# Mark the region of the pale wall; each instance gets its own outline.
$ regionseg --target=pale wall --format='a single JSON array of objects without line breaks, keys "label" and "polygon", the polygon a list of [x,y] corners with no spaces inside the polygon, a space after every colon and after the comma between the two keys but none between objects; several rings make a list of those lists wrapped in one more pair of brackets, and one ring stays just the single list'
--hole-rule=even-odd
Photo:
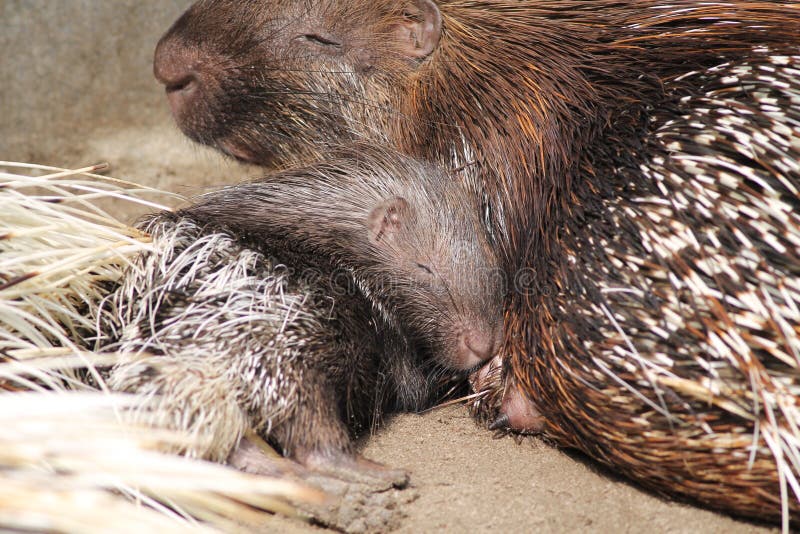
[{"label": "pale wall", "polygon": [[185,8],[192,4],[191,0],[0,0],[0,160],[24,161],[64,166],[80,166],[108,160],[114,175],[190,193],[205,185],[242,180],[246,171],[185,140],[171,122],[162,87],[152,77],[152,54],[158,39]]}]

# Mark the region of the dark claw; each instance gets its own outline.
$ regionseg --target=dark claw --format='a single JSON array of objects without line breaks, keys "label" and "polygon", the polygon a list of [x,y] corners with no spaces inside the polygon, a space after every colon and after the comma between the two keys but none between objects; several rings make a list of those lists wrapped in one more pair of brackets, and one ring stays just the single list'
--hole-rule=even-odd
[{"label": "dark claw", "polygon": [[489,430],[502,430],[509,429],[510,421],[508,415],[504,413],[500,413],[489,425]]}]

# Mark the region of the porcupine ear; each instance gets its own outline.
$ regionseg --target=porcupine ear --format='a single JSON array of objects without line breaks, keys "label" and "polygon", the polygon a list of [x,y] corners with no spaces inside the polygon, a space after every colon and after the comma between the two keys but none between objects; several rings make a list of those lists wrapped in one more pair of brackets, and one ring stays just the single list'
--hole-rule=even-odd
[{"label": "porcupine ear", "polygon": [[398,233],[408,221],[413,213],[413,209],[407,200],[401,197],[392,197],[382,202],[372,209],[367,218],[367,226],[370,244],[380,246],[385,245],[394,241]]},{"label": "porcupine ear", "polygon": [[441,14],[436,4],[431,0],[410,0],[403,9],[402,18],[397,24],[395,30],[395,36],[402,52],[409,57],[415,59],[421,59],[432,53],[438,44],[441,33]]}]

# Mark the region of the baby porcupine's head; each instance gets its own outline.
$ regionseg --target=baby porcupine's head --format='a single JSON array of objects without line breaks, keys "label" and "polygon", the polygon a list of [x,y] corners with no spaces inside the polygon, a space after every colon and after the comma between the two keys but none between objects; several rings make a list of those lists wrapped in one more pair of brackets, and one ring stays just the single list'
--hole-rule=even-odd
[{"label": "baby porcupine's head", "polygon": [[193,218],[222,225],[263,243],[279,257],[282,250],[303,251],[314,265],[332,264],[335,276],[346,275],[373,306],[377,314],[398,331],[416,348],[448,368],[469,369],[494,355],[500,343],[504,286],[496,255],[489,245],[478,215],[477,202],[460,183],[460,178],[390,150],[364,144],[337,150],[324,162],[271,174],[262,180],[228,187],[203,196],[198,203],[182,211]]},{"label": "baby porcupine's head", "polygon": [[[423,340],[444,365],[451,368],[469,369],[492,357],[499,347],[502,325],[501,308],[503,293],[503,277],[495,254],[488,244],[478,217],[476,203],[454,177],[427,166],[403,158],[403,165],[388,171],[405,179],[383,178],[375,181],[390,186],[374,197],[365,217],[361,220],[365,239],[362,244],[367,257],[361,269],[355,270],[357,280],[362,280],[379,308],[384,306],[398,320],[401,330],[408,330],[413,338]],[[368,181],[385,171],[385,167],[368,172],[364,177]]]}]

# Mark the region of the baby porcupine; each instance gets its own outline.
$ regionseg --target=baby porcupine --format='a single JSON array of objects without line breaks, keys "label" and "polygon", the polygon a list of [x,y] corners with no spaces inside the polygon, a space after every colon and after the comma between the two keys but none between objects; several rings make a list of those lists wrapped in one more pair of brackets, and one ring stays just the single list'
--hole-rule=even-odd
[{"label": "baby porcupine", "polygon": [[322,163],[274,174],[255,182],[222,188],[175,214],[155,214],[143,227],[155,237],[154,253],[139,258],[109,302],[117,312],[116,341],[107,348],[133,354],[113,369],[109,382],[114,389],[152,394],[153,401],[137,414],[140,420],[187,428],[207,436],[205,449],[187,452],[220,461],[225,460],[249,427],[279,445],[285,454],[314,470],[397,480],[399,476],[354,455],[352,436],[372,425],[385,410],[422,408],[429,400],[438,371],[468,371],[492,356],[500,339],[502,282],[470,196],[455,178],[389,150],[358,146],[340,150]]}]

